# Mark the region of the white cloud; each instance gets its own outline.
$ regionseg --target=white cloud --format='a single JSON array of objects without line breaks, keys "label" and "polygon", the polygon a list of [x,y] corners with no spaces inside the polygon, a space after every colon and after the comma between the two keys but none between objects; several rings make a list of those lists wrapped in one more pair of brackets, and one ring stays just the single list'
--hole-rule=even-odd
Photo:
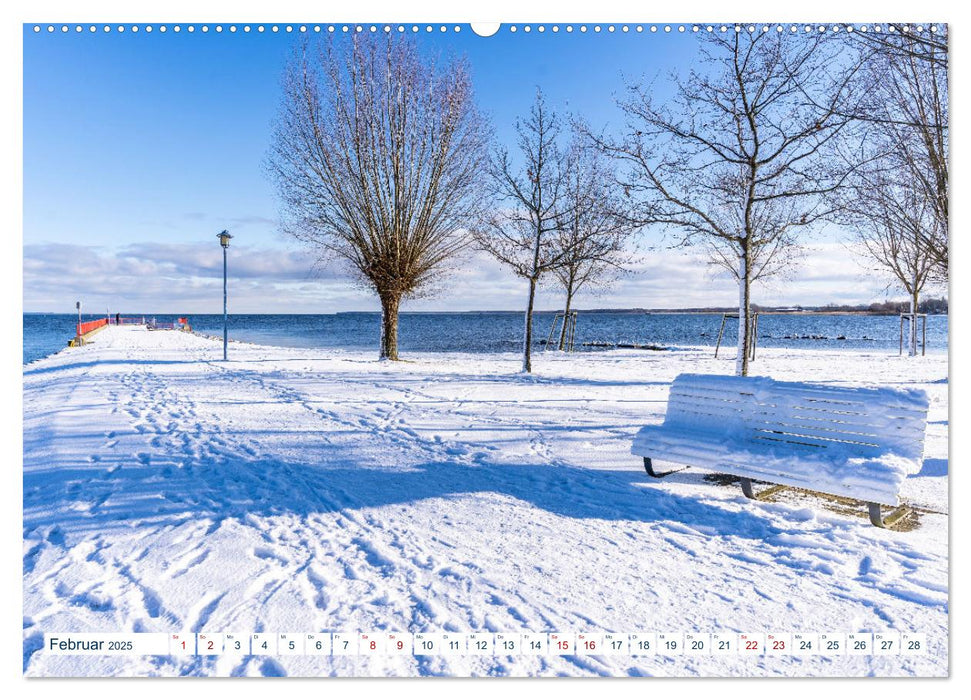
[{"label": "white cloud", "polygon": [[[70,310],[78,298],[89,308],[150,313],[220,313],[222,300],[222,252],[214,239],[212,245],[151,242],[112,248],[64,244],[34,244],[24,246],[24,309],[28,311]],[[324,313],[378,309],[375,296],[346,275],[339,265],[315,267],[315,256],[306,248],[238,246],[229,247],[230,305],[235,313]],[[728,273],[708,265],[700,249],[661,249],[642,252],[632,270],[607,290],[583,290],[576,299],[577,308],[675,308],[731,306],[737,302],[737,287]],[[758,283],[753,292],[753,302],[765,305],[819,305],[829,303],[863,303],[904,296],[883,275],[868,269],[864,258],[841,243],[822,243],[808,248],[786,276]],[[407,302],[403,309],[420,311],[463,310],[517,310],[524,307],[528,285],[483,254],[474,252],[463,260],[425,296]],[[537,309],[554,309],[562,306],[561,291],[549,284],[538,291]]]}]

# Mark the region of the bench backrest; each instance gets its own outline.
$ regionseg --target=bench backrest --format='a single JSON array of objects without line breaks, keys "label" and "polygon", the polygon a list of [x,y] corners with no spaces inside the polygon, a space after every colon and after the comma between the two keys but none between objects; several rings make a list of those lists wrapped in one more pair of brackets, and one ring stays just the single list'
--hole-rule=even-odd
[{"label": "bench backrest", "polygon": [[865,458],[875,458],[891,453],[909,460],[919,460],[922,456],[928,401],[926,392],[912,389],[870,388],[847,388],[804,383],[776,381],[766,377],[681,374],[672,384],[665,421],[666,426],[725,434],[726,439],[747,442],[760,449],[772,449],[792,454],[811,453],[813,461],[846,459],[847,455]]}]

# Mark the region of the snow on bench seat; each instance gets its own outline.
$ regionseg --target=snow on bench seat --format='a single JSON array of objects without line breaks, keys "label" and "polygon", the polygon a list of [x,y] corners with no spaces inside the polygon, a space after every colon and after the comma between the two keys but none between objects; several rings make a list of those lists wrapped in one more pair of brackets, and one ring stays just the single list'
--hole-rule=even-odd
[{"label": "snow on bench seat", "polygon": [[928,402],[926,393],[918,389],[850,388],[771,380],[767,377],[683,374],[672,382],[664,424],[644,426],[635,437],[631,451],[634,455],[782,485],[804,488],[878,504],[898,506],[901,481],[921,468]]}]

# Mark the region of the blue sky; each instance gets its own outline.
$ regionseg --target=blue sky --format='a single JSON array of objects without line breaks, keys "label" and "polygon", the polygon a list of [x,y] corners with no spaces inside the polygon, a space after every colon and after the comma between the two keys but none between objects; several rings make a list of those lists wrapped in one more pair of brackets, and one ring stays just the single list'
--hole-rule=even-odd
[{"label": "blue sky", "polygon": [[[111,32],[36,32],[24,26],[24,307],[26,311],[69,311],[78,297],[91,309],[193,313],[216,312],[221,306],[221,260],[215,233],[227,227],[234,235],[230,267],[234,312],[324,312],[377,309],[376,301],[336,268],[312,271],[312,254],[277,233],[275,190],[261,168],[280,98],[279,79],[299,33],[228,30],[167,31]],[[627,81],[653,80],[662,92],[667,72],[687,69],[696,57],[697,39],[689,33],[586,31],[509,32],[507,25],[494,37],[477,37],[466,24],[459,33],[418,32],[423,51],[469,57],[479,106],[492,120],[498,140],[511,143],[513,121],[528,110],[538,84],[558,111],[580,114],[595,126],[609,128],[621,120],[614,102]],[[645,251],[635,271],[606,296],[579,299],[581,307],[732,305],[737,297],[732,281],[709,271],[700,252]],[[754,300],[763,303],[868,302],[886,297],[886,278],[867,275],[843,245],[826,237],[807,253],[800,275],[768,285]],[[489,261],[473,255],[455,270],[449,295],[410,302],[405,309],[515,309],[523,305],[523,283]],[[540,308],[556,308],[559,295],[551,288],[541,295]]]}]

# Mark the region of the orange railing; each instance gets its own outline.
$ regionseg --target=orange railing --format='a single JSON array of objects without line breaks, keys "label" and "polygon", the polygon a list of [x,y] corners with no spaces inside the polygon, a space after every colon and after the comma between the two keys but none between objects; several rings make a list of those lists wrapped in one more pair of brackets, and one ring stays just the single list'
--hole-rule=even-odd
[{"label": "orange railing", "polygon": [[96,329],[108,324],[107,317],[77,324],[77,335],[82,336]]}]

